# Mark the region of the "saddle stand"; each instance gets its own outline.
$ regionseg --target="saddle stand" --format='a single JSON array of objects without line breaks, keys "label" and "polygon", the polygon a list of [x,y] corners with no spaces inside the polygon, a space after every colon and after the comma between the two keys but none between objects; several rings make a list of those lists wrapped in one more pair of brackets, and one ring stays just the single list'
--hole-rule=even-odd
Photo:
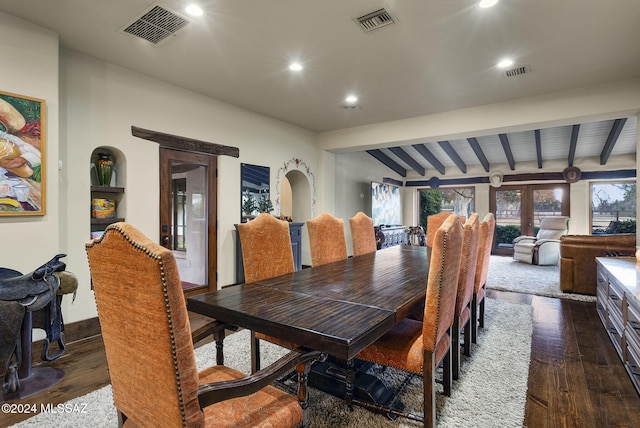
[{"label": "saddle stand", "polygon": [[[64,370],[51,367],[32,367],[32,328],[43,328],[46,333],[42,354],[42,360],[51,361],[60,357],[66,351],[62,333],[64,327],[60,305],[63,294],[77,290],[77,281],[74,275],[64,271],[67,266],[59,259],[65,256],[61,254],[25,276],[16,270],[0,268],[0,327],[3,338],[0,342],[0,359],[4,366],[0,370],[5,370],[2,392],[3,401],[10,401],[25,398],[49,388],[59,382],[64,376]],[[57,350],[50,354],[50,345],[57,341]]]}]

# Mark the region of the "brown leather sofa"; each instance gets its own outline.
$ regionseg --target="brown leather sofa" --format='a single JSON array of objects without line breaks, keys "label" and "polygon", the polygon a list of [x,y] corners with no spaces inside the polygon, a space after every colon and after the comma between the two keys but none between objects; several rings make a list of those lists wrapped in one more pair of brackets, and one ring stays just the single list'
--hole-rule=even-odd
[{"label": "brown leather sofa", "polygon": [[636,234],[618,234],[616,235],[567,235],[560,238],[560,287],[562,291],[583,294],[596,295],[596,276],[597,272],[595,258],[609,256],[635,256]]}]

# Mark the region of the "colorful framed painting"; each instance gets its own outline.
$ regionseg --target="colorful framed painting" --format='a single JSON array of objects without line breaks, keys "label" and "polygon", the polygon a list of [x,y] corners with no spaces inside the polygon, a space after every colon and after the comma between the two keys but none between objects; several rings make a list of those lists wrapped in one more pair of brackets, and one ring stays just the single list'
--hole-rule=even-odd
[{"label": "colorful framed painting", "polygon": [[0,216],[44,215],[46,195],[45,169],[46,137],[46,106],[44,100],[24,96],[7,92],[0,91]]}]

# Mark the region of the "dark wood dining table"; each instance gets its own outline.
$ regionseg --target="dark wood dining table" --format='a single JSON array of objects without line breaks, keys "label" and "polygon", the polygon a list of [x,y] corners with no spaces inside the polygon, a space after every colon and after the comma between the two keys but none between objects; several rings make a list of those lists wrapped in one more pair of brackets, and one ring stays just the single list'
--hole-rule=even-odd
[{"label": "dark wood dining table", "polygon": [[429,267],[426,247],[400,245],[383,249],[370,254],[353,257],[343,260],[252,283],[231,286],[187,298],[187,310],[213,318],[221,322],[258,332],[307,348],[323,352],[349,363],[363,349],[375,341],[396,324],[422,306],[426,292]]}]

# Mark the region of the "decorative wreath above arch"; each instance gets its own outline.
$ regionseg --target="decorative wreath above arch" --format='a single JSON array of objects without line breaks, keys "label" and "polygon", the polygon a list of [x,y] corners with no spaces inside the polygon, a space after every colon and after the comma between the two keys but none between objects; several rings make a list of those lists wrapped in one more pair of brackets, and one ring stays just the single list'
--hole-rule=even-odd
[{"label": "decorative wreath above arch", "polygon": [[286,176],[287,173],[293,170],[296,170],[301,172],[308,178],[311,185],[312,195],[311,194],[312,202],[312,216],[316,216],[316,182],[315,175],[311,172],[311,168],[302,160],[294,157],[284,163],[282,167],[278,171],[276,177],[276,192],[275,209],[278,213],[280,210],[280,191],[282,178]]}]

